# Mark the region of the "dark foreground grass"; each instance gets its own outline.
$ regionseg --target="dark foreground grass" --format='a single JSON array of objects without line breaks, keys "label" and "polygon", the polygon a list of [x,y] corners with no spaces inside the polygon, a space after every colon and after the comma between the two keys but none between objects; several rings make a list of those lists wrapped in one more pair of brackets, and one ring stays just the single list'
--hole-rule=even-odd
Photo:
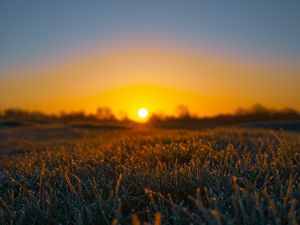
[{"label": "dark foreground grass", "polygon": [[0,224],[152,224],[263,224],[298,224],[300,220],[300,139],[298,134],[280,132],[275,134],[269,131],[237,129],[230,128],[198,132],[184,131],[162,131],[158,130],[140,131],[128,131],[93,133],[66,139],[59,136],[41,141],[34,139],[20,144],[18,136],[13,140],[2,140],[0,147],[17,144],[28,151],[7,154],[2,150],[0,177]]}]

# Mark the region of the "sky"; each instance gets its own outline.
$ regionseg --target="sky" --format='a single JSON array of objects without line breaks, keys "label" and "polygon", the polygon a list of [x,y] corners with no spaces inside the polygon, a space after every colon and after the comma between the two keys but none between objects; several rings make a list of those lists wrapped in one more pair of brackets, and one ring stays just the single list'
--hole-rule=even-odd
[{"label": "sky", "polygon": [[[170,113],[179,104],[185,103],[194,112],[200,115],[209,115],[231,111],[240,106],[246,107],[256,103],[261,103],[274,108],[291,107],[300,110],[300,22],[300,1],[255,0],[251,1],[200,1],[196,0],[150,1],[102,1],[98,0],[82,1],[75,0],[27,1],[0,1],[0,109],[13,107],[50,112],[80,110],[93,111],[99,106],[109,106],[115,111],[124,111],[131,115],[136,108],[148,104],[152,111]],[[132,101],[137,95],[140,100]]]}]

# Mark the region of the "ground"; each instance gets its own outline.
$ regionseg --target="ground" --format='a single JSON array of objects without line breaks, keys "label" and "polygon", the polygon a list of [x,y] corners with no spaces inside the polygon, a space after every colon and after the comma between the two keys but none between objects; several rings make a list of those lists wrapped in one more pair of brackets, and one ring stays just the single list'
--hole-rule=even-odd
[{"label": "ground", "polygon": [[300,133],[248,128],[226,128],[208,129],[199,131],[152,129],[143,127],[126,129],[103,127],[46,125],[42,126],[25,126],[0,128],[0,224],[146,224],[299,224],[300,218]]}]

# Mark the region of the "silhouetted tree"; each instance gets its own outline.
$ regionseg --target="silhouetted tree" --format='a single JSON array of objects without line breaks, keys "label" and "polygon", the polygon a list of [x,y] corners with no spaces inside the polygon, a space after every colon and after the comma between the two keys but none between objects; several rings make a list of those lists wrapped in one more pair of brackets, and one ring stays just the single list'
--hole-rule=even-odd
[{"label": "silhouetted tree", "polygon": [[176,108],[176,114],[178,117],[179,118],[189,118],[191,117],[188,107],[184,105],[178,105]]},{"label": "silhouetted tree", "polygon": [[111,109],[107,107],[99,107],[97,110],[96,116],[98,119],[105,120],[116,120],[116,118]]}]

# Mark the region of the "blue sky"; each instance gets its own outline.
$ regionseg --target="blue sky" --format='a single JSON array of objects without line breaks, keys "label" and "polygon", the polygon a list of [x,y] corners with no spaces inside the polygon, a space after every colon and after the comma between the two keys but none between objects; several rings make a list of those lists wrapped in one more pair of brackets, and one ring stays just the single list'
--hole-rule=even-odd
[{"label": "blue sky", "polygon": [[[255,103],[261,103],[274,108],[293,107],[300,110],[300,0],[230,0],[226,1],[208,0],[117,0],[113,1],[89,0],[1,0],[0,5],[0,108],[19,107],[31,110],[43,110],[49,112],[56,112],[60,110],[79,110],[83,109],[93,111],[104,99],[92,97],[130,85],[151,84],[196,93],[201,101],[196,100],[188,106],[196,112],[207,114],[212,113],[228,112],[238,106],[247,107]],[[180,102],[175,96],[172,105],[189,102],[190,96]],[[155,91],[148,93],[140,93],[141,99]],[[134,107],[124,107],[119,110],[128,110]],[[122,94],[118,99],[125,101]],[[117,107],[116,101],[110,101]]]},{"label": "blue sky", "polygon": [[190,45],[204,45],[226,49],[246,55],[252,53],[291,58],[296,60],[300,59],[300,1],[253,0],[249,1],[199,1],[194,0],[186,1],[145,1],[141,0],[137,1],[96,1],[60,0],[42,1],[38,0],[14,1],[2,0],[0,4],[0,67],[7,67],[36,62],[50,56],[54,57],[95,45],[112,45],[125,39],[149,39],[154,38]]}]

